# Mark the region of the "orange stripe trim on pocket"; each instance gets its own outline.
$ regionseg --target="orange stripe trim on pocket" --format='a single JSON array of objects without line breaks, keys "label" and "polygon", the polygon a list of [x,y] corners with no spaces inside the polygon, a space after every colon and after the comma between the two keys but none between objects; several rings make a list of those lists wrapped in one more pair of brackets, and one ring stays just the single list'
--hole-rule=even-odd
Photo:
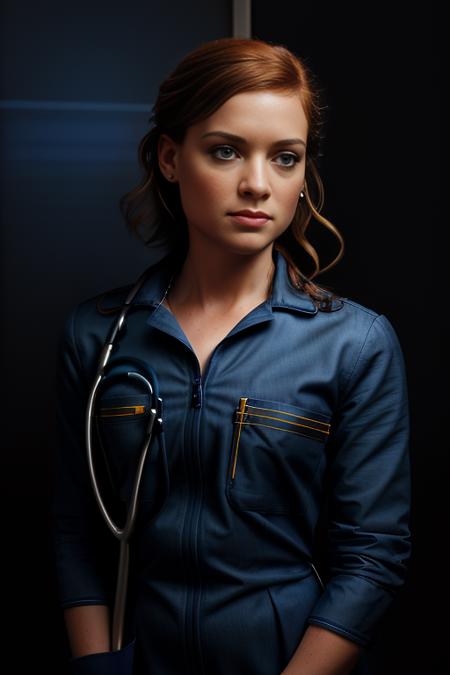
[{"label": "orange stripe trim on pocket", "polygon": [[109,417],[128,416],[139,415],[145,413],[145,406],[141,405],[137,406],[122,406],[106,408],[101,408],[97,416],[104,417]]},{"label": "orange stripe trim on pocket", "polygon": [[[291,429],[287,429],[283,427],[277,427],[272,425],[254,422],[241,422],[241,425],[260,426],[268,428],[271,428],[279,430],[290,433],[302,434],[302,432]],[[297,424],[296,426],[302,427],[313,430],[326,435],[330,435],[330,432],[306,425]],[[295,424],[291,422],[286,422],[285,420],[278,420],[286,423]],[[278,419],[276,418],[268,418],[271,419]]]},{"label": "orange stripe trim on pocket", "polygon": [[[252,408],[258,410],[264,410],[270,412],[275,412],[290,416],[317,424],[319,427],[315,427],[311,425],[307,425],[277,417],[266,415],[262,415],[249,411],[247,415],[254,417],[258,417],[276,420],[287,424],[291,424],[299,426],[305,426],[328,434],[331,424],[326,422],[300,415],[291,412],[254,406],[248,405],[246,409]],[[321,427],[326,427],[326,429],[319,428]]]}]

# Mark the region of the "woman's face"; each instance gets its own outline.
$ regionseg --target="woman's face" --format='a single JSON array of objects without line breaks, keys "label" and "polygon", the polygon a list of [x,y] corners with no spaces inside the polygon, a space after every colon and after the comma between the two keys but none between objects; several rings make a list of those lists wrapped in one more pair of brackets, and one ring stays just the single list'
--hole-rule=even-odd
[{"label": "woman's face", "polygon": [[[165,135],[161,136],[159,146],[159,164],[164,176],[174,175],[179,185],[181,202],[189,227],[189,239],[231,251],[247,254],[261,250],[274,241],[291,224],[305,179],[305,159],[307,135],[307,121],[298,95],[289,95],[268,91],[240,93],[227,100],[217,111],[204,121],[189,127],[183,144],[178,145]],[[233,219],[229,214],[243,209],[260,210],[272,217],[262,226],[244,225]],[[212,132],[221,132],[241,137],[242,140],[228,138]]]}]

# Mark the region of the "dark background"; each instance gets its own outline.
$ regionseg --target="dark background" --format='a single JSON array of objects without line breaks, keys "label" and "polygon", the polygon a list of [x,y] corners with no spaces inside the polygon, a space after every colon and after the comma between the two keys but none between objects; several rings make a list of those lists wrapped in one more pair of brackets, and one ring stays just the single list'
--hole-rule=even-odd
[{"label": "dark background", "polygon": [[[4,643],[11,656],[8,674],[40,671],[65,675],[68,647],[56,596],[50,522],[53,471],[56,344],[65,317],[74,304],[101,291],[133,281],[151,261],[148,251],[127,232],[118,209],[118,198],[138,181],[137,146],[145,131],[158,86],[180,59],[201,42],[232,35],[231,2],[198,0],[191,2],[66,3],[7,0],[2,3],[1,54],[1,271],[3,416],[2,421],[2,477],[4,550],[7,562],[2,595],[3,615],[11,632]],[[443,277],[445,248],[442,200],[444,185],[441,161],[444,132],[441,108],[444,87],[442,17],[431,1],[414,10],[410,4],[381,1],[376,3],[253,2],[251,36],[287,46],[306,60],[325,90],[327,109],[326,141],[320,169],[325,188],[324,215],[336,225],[346,240],[345,255],[337,267],[316,280],[388,317],[396,330],[404,351],[409,384],[412,431],[413,494],[413,552],[407,581],[384,618],[369,652],[375,675],[437,675],[446,672],[445,619],[438,609],[447,606],[445,549],[449,531],[444,506],[447,483],[443,459],[449,447],[444,415],[447,387],[443,324],[448,296]],[[323,250],[322,266],[338,253],[333,238],[316,225],[314,237]]]}]

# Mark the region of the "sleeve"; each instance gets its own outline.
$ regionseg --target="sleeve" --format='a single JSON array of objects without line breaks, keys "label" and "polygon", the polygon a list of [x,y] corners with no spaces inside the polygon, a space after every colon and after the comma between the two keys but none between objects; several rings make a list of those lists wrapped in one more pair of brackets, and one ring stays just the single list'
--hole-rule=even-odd
[{"label": "sleeve", "polygon": [[85,416],[90,384],[83,372],[75,338],[77,306],[68,316],[59,339],[56,375],[56,444],[54,464],[53,501],[53,539],[56,580],[60,606],[66,608],[79,605],[112,603],[116,561],[115,550],[118,544],[103,519],[96,501],[90,479],[85,447]]},{"label": "sleeve", "polygon": [[411,486],[409,444],[410,429],[407,384],[404,359],[397,336],[391,324],[384,315],[378,315],[372,322],[346,385],[336,420],[328,477],[327,555],[329,562],[330,578],[307,621],[331,630],[363,646],[370,642],[379,621],[405,580],[411,548],[409,523]]}]

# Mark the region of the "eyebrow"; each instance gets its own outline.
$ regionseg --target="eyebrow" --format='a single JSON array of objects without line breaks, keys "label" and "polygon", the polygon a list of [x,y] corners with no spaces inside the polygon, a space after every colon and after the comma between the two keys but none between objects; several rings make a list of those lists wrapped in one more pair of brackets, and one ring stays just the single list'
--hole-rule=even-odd
[{"label": "eyebrow", "polygon": [[[242,143],[247,144],[246,139],[236,135],[222,131],[212,131],[204,134],[201,138],[204,138],[210,136],[220,136],[233,141]],[[298,138],[291,138],[277,141],[272,144],[274,147],[284,145],[300,144],[306,147],[305,143],[302,139]]]}]

